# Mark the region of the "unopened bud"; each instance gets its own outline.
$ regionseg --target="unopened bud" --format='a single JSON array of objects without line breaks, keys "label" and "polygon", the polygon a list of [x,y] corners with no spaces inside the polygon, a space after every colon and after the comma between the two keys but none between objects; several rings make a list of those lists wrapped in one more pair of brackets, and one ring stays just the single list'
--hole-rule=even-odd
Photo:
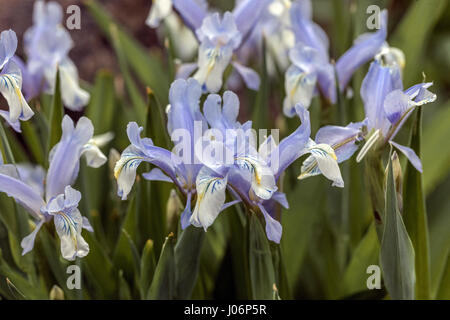
[{"label": "unopened bud", "polygon": [[181,201],[178,195],[174,189],[172,189],[169,198],[167,202],[166,208],[167,228],[168,232],[173,232],[177,231],[178,219],[183,209],[183,206]]},{"label": "unopened bud", "polygon": [[109,172],[111,172],[113,174],[116,163],[120,160],[120,154],[116,149],[112,148],[111,148],[108,156],[108,160]]},{"label": "unopened bud", "polygon": [[[396,193],[399,212],[402,213],[403,209],[402,191],[403,179],[402,174],[402,170],[398,155],[396,151],[395,150],[392,154],[391,159],[396,189]],[[387,180],[388,172],[388,166],[385,171],[385,180]]]},{"label": "unopened bud", "polygon": [[64,300],[64,293],[62,289],[59,286],[55,285],[54,285],[50,291],[49,298],[51,300]]}]

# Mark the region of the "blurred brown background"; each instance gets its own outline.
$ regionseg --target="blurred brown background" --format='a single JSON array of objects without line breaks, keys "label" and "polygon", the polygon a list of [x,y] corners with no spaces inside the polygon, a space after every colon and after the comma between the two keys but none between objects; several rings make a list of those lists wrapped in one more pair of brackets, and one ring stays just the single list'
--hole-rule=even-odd
[{"label": "blurred brown background", "polygon": [[[67,7],[74,4],[80,6],[81,10],[81,30],[69,30],[71,36],[75,44],[74,48],[70,52],[70,56],[77,66],[82,80],[93,81],[96,71],[103,68],[107,68],[111,70],[117,70],[117,64],[115,59],[114,52],[86,9],[79,0],[55,0],[62,5],[66,20],[69,15],[65,14]],[[124,26],[142,43],[147,46],[151,46],[157,43],[155,31],[145,25],[145,21],[151,6],[151,0],[98,0],[118,22]],[[8,29],[12,29],[18,34],[19,41],[17,54],[23,58],[23,34],[32,24],[32,15],[34,0],[0,0],[0,31]]]}]

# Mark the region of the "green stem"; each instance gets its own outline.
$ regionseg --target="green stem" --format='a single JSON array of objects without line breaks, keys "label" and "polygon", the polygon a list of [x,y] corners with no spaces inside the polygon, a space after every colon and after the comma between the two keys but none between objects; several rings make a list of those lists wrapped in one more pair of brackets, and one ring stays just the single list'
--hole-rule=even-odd
[{"label": "green stem", "polygon": [[385,203],[384,198],[384,171],[381,159],[381,152],[377,151],[366,156],[365,170],[366,174],[366,178],[368,182],[369,190],[372,206],[374,218],[378,236],[381,242],[383,232],[384,210]]}]

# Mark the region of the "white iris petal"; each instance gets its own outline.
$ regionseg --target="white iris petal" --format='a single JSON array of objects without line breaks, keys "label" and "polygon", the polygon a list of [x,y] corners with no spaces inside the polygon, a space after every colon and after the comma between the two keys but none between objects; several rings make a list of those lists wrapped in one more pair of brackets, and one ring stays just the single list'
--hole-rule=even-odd
[{"label": "white iris petal", "polygon": [[209,226],[210,227],[222,209],[225,202],[226,194],[225,194],[227,182],[227,177],[223,178],[211,175],[212,171],[206,167],[203,167],[200,171],[196,179],[197,201],[194,210],[190,219],[191,224],[197,227],[203,227],[206,231]]}]

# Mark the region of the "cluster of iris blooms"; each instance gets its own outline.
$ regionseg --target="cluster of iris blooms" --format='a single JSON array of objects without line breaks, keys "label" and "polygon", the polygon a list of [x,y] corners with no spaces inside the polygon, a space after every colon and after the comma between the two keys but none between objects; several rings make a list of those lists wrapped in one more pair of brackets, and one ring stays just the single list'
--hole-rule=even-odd
[{"label": "cluster of iris blooms", "polygon": [[[156,29],[163,21],[172,33],[178,56],[187,61],[197,52],[196,62],[182,62],[179,66],[176,80],[171,84],[167,111],[167,130],[172,139],[181,138],[182,142],[170,150],[155,146],[151,139],[141,137],[142,128],[132,121],[126,129],[131,145],[123,151],[113,170],[118,186],[118,194],[124,201],[132,189],[139,164],[146,161],[156,167],[141,176],[147,180],[172,182],[186,203],[180,219],[182,229],[190,225],[207,229],[224,209],[239,203],[254,214],[263,214],[267,238],[279,244],[283,228],[274,215],[278,205],[288,208],[286,196],[280,191],[281,177],[288,167],[303,155],[309,154],[301,166],[299,179],[321,174],[331,180],[334,186],[345,187],[338,164],[348,159],[363,145],[356,160],[361,161],[367,153],[393,146],[406,156],[417,170],[422,171],[421,161],[413,150],[394,141],[397,133],[415,108],[435,100],[436,96],[427,90],[433,83],[421,83],[404,90],[402,82],[402,71],[405,61],[402,51],[387,45],[387,11],[381,11],[379,30],[358,37],[351,48],[333,63],[329,55],[329,45],[326,33],[313,21],[310,1],[262,0],[238,0],[233,11],[221,14],[211,11],[204,0],[158,0],[153,4],[146,24]],[[107,160],[99,148],[111,139],[111,135],[93,137],[93,126],[89,119],[83,117],[75,125],[67,114],[62,121],[62,138],[50,153],[50,164],[47,174],[42,168],[23,165],[0,164],[0,190],[12,197],[29,211],[37,228],[22,241],[23,255],[32,250],[36,235],[43,224],[53,219],[61,244],[62,257],[69,260],[88,255],[89,246],[81,235],[82,227],[92,231],[89,221],[83,218],[77,207],[82,195],[71,187],[77,179],[81,156],[85,155],[89,166],[100,167]],[[62,8],[54,2],[35,1],[33,25],[24,35],[24,50],[27,56],[26,63],[16,56],[17,38],[13,30],[2,31],[0,41],[0,90],[8,103],[9,111],[0,111],[1,115],[14,130],[20,133],[20,122],[29,120],[35,114],[26,101],[44,92],[54,93],[56,75],[60,77],[62,99],[67,109],[79,111],[89,102],[89,93],[79,87],[77,69],[67,54],[74,44],[62,24]],[[231,91],[225,91],[222,96],[216,94],[224,87],[238,87],[243,82],[250,90],[259,90],[260,80],[258,73],[246,66],[255,55],[262,56],[263,41],[271,53],[268,65],[285,71],[285,99],[280,105],[286,117],[298,116],[300,123],[297,129],[279,142],[271,135],[258,144],[252,135],[252,122],[238,123],[239,97]],[[372,61],[362,84],[360,93],[364,104],[365,118],[344,127],[328,125],[319,129],[315,138],[311,140],[311,127],[308,109],[313,98],[320,93],[332,103],[336,103],[338,95],[345,91],[354,72],[368,61]],[[231,64],[233,71],[224,84],[224,73]],[[199,144],[202,150],[214,150],[206,157],[198,149]]]}]

